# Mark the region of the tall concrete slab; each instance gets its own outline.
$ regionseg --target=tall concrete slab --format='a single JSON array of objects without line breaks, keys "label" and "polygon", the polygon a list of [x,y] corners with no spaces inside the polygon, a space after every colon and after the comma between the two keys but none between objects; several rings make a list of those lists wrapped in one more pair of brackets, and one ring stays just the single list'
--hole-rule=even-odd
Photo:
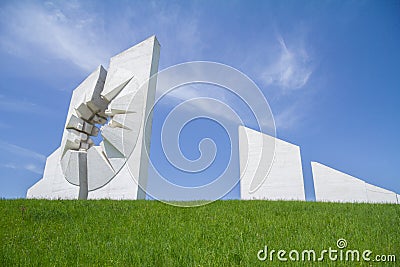
[{"label": "tall concrete slab", "polygon": [[[118,140],[123,140],[123,149],[118,141],[110,139],[103,135],[104,139],[107,141],[123,155],[127,158],[127,162],[116,175],[114,179],[122,182],[117,184],[113,181],[106,185],[107,197],[121,199],[123,194],[123,199],[142,199],[146,198],[145,189],[147,187],[148,173],[148,154],[150,151],[150,142],[152,122],[152,108],[154,103],[156,87],[156,79],[148,79],[157,73],[160,50],[160,45],[154,35],[148,39],[116,56],[111,59],[110,67],[102,94],[104,97],[112,100],[106,112],[110,117],[110,123],[104,127],[104,132],[108,132],[108,136],[118,136]],[[115,194],[119,190],[124,190],[127,185],[135,188],[134,192],[130,194],[121,191],[121,194]],[[116,96],[115,92],[119,90],[120,84],[124,84],[124,80],[130,80]],[[124,118],[119,117],[121,114],[120,109],[125,109]],[[97,194],[90,194],[90,197],[103,197]],[[127,184],[123,187],[118,187],[119,184]],[[130,97],[134,94],[134,98]]]},{"label": "tall concrete slab", "polygon": [[396,193],[367,183],[362,180],[319,163],[315,162],[311,162],[313,176],[316,201],[341,202],[353,202],[376,203],[398,203]]},{"label": "tall concrete slab", "polygon": [[[241,179],[240,182],[240,195],[241,199],[257,199],[280,200],[305,200],[304,184],[303,179],[300,150],[298,146],[292,144],[268,135],[259,132],[246,127],[240,126],[239,131],[240,172]],[[268,164],[259,161],[262,149],[273,149],[275,146],[275,155],[271,167],[262,172],[257,172],[258,164]],[[250,189],[253,180],[264,181],[254,190]]]}]

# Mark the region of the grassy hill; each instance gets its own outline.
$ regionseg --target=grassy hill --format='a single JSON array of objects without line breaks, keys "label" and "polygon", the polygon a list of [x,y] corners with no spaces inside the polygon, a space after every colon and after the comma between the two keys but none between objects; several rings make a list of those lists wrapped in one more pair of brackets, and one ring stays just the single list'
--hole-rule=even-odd
[{"label": "grassy hill", "polygon": [[[393,266],[400,265],[400,205],[318,203],[310,202],[250,201],[218,201],[205,206],[194,208],[178,208],[155,201],[68,201],[22,200],[0,200],[0,266],[34,265],[39,266],[215,266],[266,266],[270,265],[289,266],[344,266]],[[371,259],[378,255],[395,255],[397,262],[382,263],[368,262],[330,261],[327,254],[322,262],[301,261],[302,250],[315,250],[318,258],[322,250],[331,248],[339,251],[336,241],[343,237],[347,242],[347,247],[341,250],[372,250]],[[280,262],[275,254],[272,260],[260,261],[256,254],[266,246],[271,250],[286,250],[286,258],[292,249],[300,252],[299,261]]]}]

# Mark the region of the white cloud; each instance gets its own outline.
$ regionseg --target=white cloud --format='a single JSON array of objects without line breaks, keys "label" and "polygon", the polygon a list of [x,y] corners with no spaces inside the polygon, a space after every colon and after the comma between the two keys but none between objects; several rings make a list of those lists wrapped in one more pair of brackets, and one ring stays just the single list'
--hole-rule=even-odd
[{"label": "white cloud", "polygon": [[7,168],[15,170],[27,170],[37,174],[43,174],[43,170],[42,165],[34,164],[35,163],[22,164],[8,163],[4,163],[6,164],[1,164],[0,167],[5,168]]},{"label": "white cloud", "polygon": [[[0,42],[0,47],[22,57],[28,57],[34,54],[39,54],[48,59],[58,58],[73,63],[80,68],[86,71],[91,71],[100,63],[107,63],[109,58],[117,49],[112,44],[120,43],[124,46],[140,36],[149,36],[154,33],[158,34],[163,47],[163,54],[161,62],[175,63],[184,59],[191,60],[201,55],[201,51],[206,45],[203,41],[202,34],[208,30],[200,27],[201,17],[195,4],[189,11],[177,5],[157,2],[149,2],[138,9],[133,6],[128,5],[114,14],[116,18],[105,20],[113,14],[97,13],[88,3],[75,1],[63,2],[48,2],[43,4],[28,2],[5,5],[0,12],[0,22],[4,28]],[[271,85],[280,87],[282,92],[293,91],[306,85],[312,73],[311,60],[301,40],[290,42],[279,36],[276,41],[277,47],[276,54],[272,48],[272,57],[268,60],[262,60],[256,73],[260,73],[263,84],[267,86]],[[8,109],[40,112],[44,109],[27,102],[6,100],[0,96],[0,105]],[[219,109],[205,106],[198,108],[218,115]],[[184,90],[191,97],[196,97],[196,93],[190,90]],[[224,102],[228,101],[223,94],[216,97]],[[143,17],[150,17],[152,22],[143,22]],[[255,53],[250,53],[249,57],[254,59]],[[131,27],[140,23],[141,27]],[[257,50],[250,47],[249,51]],[[170,97],[180,97],[173,94]],[[259,57],[251,62],[258,61]],[[229,57],[235,58],[236,54]]]},{"label": "white cloud", "polygon": [[48,1],[44,3],[24,2],[6,4],[0,11],[0,24],[2,25],[0,43],[0,48],[16,56],[27,58],[36,56],[45,61],[56,59],[71,62],[83,70],[92,71],[100,64],[107,66],[110,57],[128,47],[154,34],[158,36],[163,47],[162,62],[175,63],[180,62],[184,58],[191,61],[194,55],[198,55],[204,45],[201,38],[198,16],[195,6],[189,11],[176,4],[157,2],[142,2],[139,9],[136,5],[116,5],[116,10],[96,11],[96,2],[79,2],[75,1],[59,2]]},{"label": "white cloud", "polygon": [[43,167],[46,160],[46,156],[26,148],[17,145],[2,141],[0,141],[0,149],[1,153],[2,161],[9,161],[6,163],[0,164],[0,168],[6,168],[18,170],[27,170],[37,174],[43,174]]},{"label": "white cloud", "polygon": [[[241,99],[232,92],[209,84],[195,84],[187,84],[183,87],[176,89],[165,95],[160,104],[168,107],[174,107],[184,102],[181,112],[192,114],[194,116],[206,116],[229,126],[245,125],[249,127],[262,129],[265,133],[275,135],[275,125],[264,102],[251,95],[246,99]],[[247,103],[243,101],[251,101]],[[231,111],[227,110],[228,107]],[[259,120],[257,121],[257,115]],[[261,115],[266,115],[265,117]]]},{"label": "white cloud", "polygon": [[280,87],[284,91],[302,88],[308,81],[312,73],[311,60],[307,52],[301,44],[294,44],[289,48],[283,38],[280,35],[277,39],[279,46],[278,56],[269,64],[261,74],[261,78],[266,86],[272,85]]},{"label": "white cloud", "polygon": [[[54,110],[48,109],[50,108],[43,107],[31,102],[23,100],[20,100],[4,96],[5,95],[0,95],[0,108],[3,112],[18,113],[31,113],[50,116],[54,114]],[[0,128],[3,128],[7,126],[0,124]]]},{"label": "white cloud", "polygon": [[43,174],[43,171],[42,166],[41,166],[34,164],[31,163],[29,164],[24,165],[24,167],[25,169],[35,173],[38,174]]},{"label": "white cloud", "polygon": [[3,163],[5,164],[1,164],[0,166],[4,168],[17,169],[19,168],[13,163]]},{"label": "white cloud", "polygon": [[69,3],[67,2],[55,4],[51,2],[39,3],[30,3],[11,4],[2,9],[0,21],[5,28],[0,43],[3,49],[20,57],[32,56],[34,51],[46,58],[57,58],[69,61],[84,70],[91,71],[98,65],[110,54],[104,43],[104,33],[99,26],[102,22],[101,18],[92,13],[85,12],[77,2]]},{"label": "white cloud", "polygon": [[2,150],[8,153],[21,157],[29,158],[40,162],[44,162],[46,160],[46,156],[26,148],[17,145],[2,141],[0,141],[0,150]]},{"label": "white cloud", "polygon": [[258,58],[253,58],[258,53],[254,53],[251,58],[257,72],[258,82],[262,85],[264,93],[273,111],[275,123],[277,131],[284,130],[284,131],[296,129],[301,126],[300,121],[306,117],[309,110],[308,105],[316,90],[310,84],[310,79],[314,70],[316,60],[312,55],[311,46],[307,41],[307,29],[304,28],[290,33],[286,33],[286,39],[279,34],[273,43],[268,43],[263,44],[264,50],[268,53],[258,54]]},{"label": "white cloud", "polygon": [[[228,106],[234,108],[234,102],[230,93],[226,92],[211,85],[197,84],[188,84],[181,88],[178,88],[166,94],[160,104],[174,107],[180,103],[187,101],[191,101],[184,104],[184,109],[188,112],[192,113],[195,115],[206,115],[216,119],[223,119],[227,121],[235,120],[234,118],[227,116],[227,114],[223,112],[222,113],[223,107],[219,105],[215,105],[214,99],[220,101]],[[211,101],[207,101],[203,98],[211,98]],[[211,90],[214,93],[210,93]]]},{"label": "white cloud", "polygon": [[291,106],[284,109],[279,112],[278,111],[274,117],[277,130],[287,129],[295,128],[298,124],[303,115],[302,112],[299,112],[300,108],[295,104],[291,105]]}]

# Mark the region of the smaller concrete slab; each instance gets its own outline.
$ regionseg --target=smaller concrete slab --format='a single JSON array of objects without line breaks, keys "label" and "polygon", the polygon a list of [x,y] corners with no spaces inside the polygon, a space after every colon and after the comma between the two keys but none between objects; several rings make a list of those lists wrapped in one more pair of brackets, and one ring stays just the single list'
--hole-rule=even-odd
[{"label": "smaller concrete slab", "polygon": [[343,202],[354,202],[377,203],[398,203],[396,195],[394,192],[369,184],[362,180],[324,165],[316,162],[311,162],[315,191],[316,201]]}]

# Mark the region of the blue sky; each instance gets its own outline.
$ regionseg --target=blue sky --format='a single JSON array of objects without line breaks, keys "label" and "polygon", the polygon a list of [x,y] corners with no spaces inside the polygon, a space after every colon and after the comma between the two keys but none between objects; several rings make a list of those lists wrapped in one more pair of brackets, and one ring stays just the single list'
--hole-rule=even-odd
[{"label": "blue sky", "polygon": [[[384,188],[400,193],[400,113],[398,109],[400,100],[400,3],[396,1],[168,1],[44,1],[0,1],[0,68],[2,75],[0,86],[0,195],[7,198],[24,197],[27,189],[41,178],[46,157],[59,146],[72,90],[101,63],[107,68],[110,57],[154,34],[161,43],[160,69],[179,63],[196,60],[214,61],[229,65],[248,75],[260,88],[269,102],[276,121],[277,136],[301,147],[307,199],[314,199],[310,161],[317,161]],[[215,138],[224,152],[229,147],[219,126],[208,121],[200,120],[193,123],[181,136],[182,149],[188,158],[197,158],[197,141],[205,137]],[[223,90],[201,89],[201,95],[210,95],[236,105]],[[156,106],[153,132],[160,128],[164,114],[171,106]],[[168,173],[153,134],[151,157]],[[175,98],[179,100],[191,93],[199,94],[195,88],[189,88]],[[234,198],[238,196],[237,187],[228,196]],[[224,165],[224,156],[220,156],[220,164]],[[194,179],[183,175],[180,179]],[[231,173],[239,175],[238,168]]]}]

